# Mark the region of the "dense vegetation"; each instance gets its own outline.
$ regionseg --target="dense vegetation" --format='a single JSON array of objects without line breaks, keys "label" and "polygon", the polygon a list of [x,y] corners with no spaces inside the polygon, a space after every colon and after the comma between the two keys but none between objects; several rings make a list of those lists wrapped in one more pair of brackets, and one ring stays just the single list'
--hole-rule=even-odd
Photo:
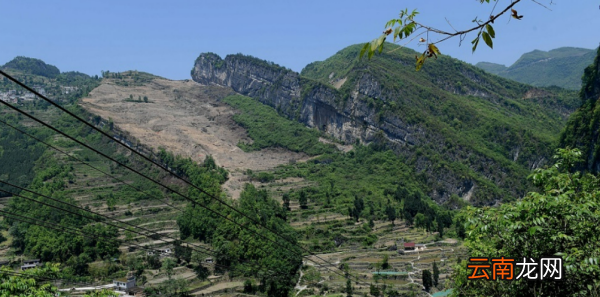
[{"label": "dense vegetation", "polygon": [[[45,147],[34,140],[26,136],[15,130],[9,128],[0,123],[3,127],[0,131],[0,165],[0,180],[11,180],[15,184],[22,187],[27,186],[34,177],[35,173],[33,169],[36,162],[44,152]],[[0,116],[0,120],[6,122],[23,130],[31,130],[31,133],[44,133],[33,129],[29,129],[17,123],[21,117],[10,114],[8,115]],[[0,197],[9,196],[4,192],[0,192]],[[6,189],[4,185],[0,185],[0,190]]]},{"label": "dense vegetation", "polygon": [[520,82],[537,86],[557,86],[568,89],[575,90],[579,90],[581,86],[581,77],[583,73],[583,69],[591,63],[595,56],[595,50],[567,47],[562,47],[547,52],[538,50],[523,54],[514,64],[508,67],[494,63],[484,62],[477,63],[476,66],[490,73]]},{"label": "dense vegetation", "polygon": [[359,46],[351,46],[322,62],[308,64],[301,74],[327,84],[334,84],[341,79],[346,80],[339,90],[339,109],[346,109],[347,99],[358,84],[371,87],[358,97],[369,109],[369,120],[374,125],[398,125],[396,118],[401,119],[401,124],[425,131],[426,137],[420,137],[420,132],[408,139],[413,145],[395,149],[405,158],[408,165],[427,175],[428,195],[448,197],[447,183],[475,184],[472,204],[485,204],[495,200],[508,201],[525,194],[532,187],[525,179],[530,169],[541,164],[552,155],[552,149],[557,143],[557,136],[566,122],[566,117],[578,104],[575,93],[553,88],[540,89],[489,75],[479,69],[449,57],[442,57],[428,63],[418,72],[414,72],[414,51],[392,46],[393,52],[379,55],[368,61],[358,61]]},{"label": "dense vegetation", "polygon": [[454,282],[453,296],[596,296],[600,291],[600,241],[598,237],[600,233],[600,183],[596,176],[571,171],[580,160],[581,152],[576,149],[561,149],[557,152],[555,165],[547,169],[538,169],[531,175],[531,179],[539,188],[539,192],[531,192],[519,202],[506,204],[496,208],[477,209],[470,207],[464,211],[465,223],[468,236],[465,243],[469,248],[471,257],[501,258],[499,257],[513,258],[520,262],[523,257],[538,259],[545,257],[559,256],[563,258],[564,269],[561,281],[543,281],[543,283],[526,279],[508,281],[466,280],[473,271],[467,269],[465,261],[458,265],[452,278]]},{"label": "dense vegetation", "polygon": [[[59,268],[55,265],[46,265],[42,267],[29,270],[24,272],[24,275],[14,275],[10,269],[6,268],[0,269],[0,296],[4,296],[27,297],[31,296],[40,297],[49,297],[66,296],[59,292],[55,286],[47,281],[47,280],[60,275]],[[83,297],[113,297],[115,296],[114,292],[107,290],[101,290],[97,291],[94,291],[84,294]]]},{"label": "dense vegetation", "polygon": [[60,70],[55,66],[47,64],[41,60],[33,58],[19,56],[8,62],[1,67],[3,69],[10,69],[19,71],[23,73],[41,76],[49,78],[56,78],[60,74]]},{"label": "dense vegetation", "polygon": [[[269,197],[266,191],[258,191],[251,185],[246,186],[238,201],[228,201],[221,193],[218,179],[206,177],[213,172],[217,177],[221,175],[214,165],[205,167],[212,171],[207,172],[194,165],[190,159],[175,168],[182,170],[192,183],[205,190],[209,194],[223,199],[246,216],[241,215],[211,199],[211,197],[193,188],[189,188],[188,195],[199,203],[206,206],[206,209],[190,203],[177,220],[182,240],[191,237],[211,244],[216,252],[216,262],[221,265],[230,266],[230,276],[239,275],[257,277],[260,281],[259,290],[270,296],[285,296],[293,288],[296,274],[301,262],[301,251],[294,245],[297,237],[294,231],[285,221],[285,212],[281,205]],[[285,242],[274,234],[265,232],[265,229],[254,225],[254,221],[288,239],[290,242]],[[263,235],[257,237],[257,232]],[[215,211],[223,215],[218,216]]]},{"label": "dense vegetation", "polygon": [[312,155],[316,155],[334,151],[333,147],[320,142],[318,139],[321,134],[319,131],[310,129],[299,123],[290,121],[278,115],[276,111],[269,107],[261,104],[248,97],[238,95],[234,95],[222,99],[233,107],[243,112],[234,116],[234,120],[248,130],[248,136],[253,139],[252,143],[240,143],[239,146],[246,151],[257,150],[269,147],[282,147],[297,152],[302,152]]},{"label": "dense vegetation", "polygon": [[454,296],[596,296],[600,293],[600,247],[598,235],[600,231],[600,183],[597,176],[589,173],[597,174],[597,143],[598,117],[595,104],[600,95],[600,49],[594,63],[586,68],[580,93],[583,106],[573,114],[561,136],[561,144],[566,147],[556,151],[554,166],[536,170],[529,177],[539,190],[530,193],[518,202],[504,204],[496,208],[477,209],[469,207],[461,212],[459,221],[464,221],[466,239],[465,244],[469,249],[470,256],[492,258],[505,257],[519,259],[528,258],[539,259],[545,257],[562,257],[564,270],[561,281],[548,281],[540,282],[523,279],[511,282],[471,280],[466,279],[472,272],[464,261],[456,266],[453,278]]},{"label": "dense vegetation", "polygon": [[571,116],[564,131],[561,135],[561,145],[564,147],[575,147],[580,149],[583,153],[584,157],[581,167],[594,173],[599,173],[600,155],[599,136],[598,132],[600,128],[600,106],[597,102],[600,97],[600,48],[598,54],[594,62],[585,69],[585,74],[583,78],[583,85],[580,92],[581,102],[581,107],[575,112]]},{"label": "dense vegetation", "polygon": [[[365,146],[358,144],[349,153],[343,153],[330,146],[326,146],[319,142],[320,132],[308,129],[300,124],[284,118],[276,113],[274,109],[245,96],[232,96],[223,99],[241,112],[235,119],[246,128],[250,137],[255,141],[275,140],[275,146],[282,142],[283,147],[310,154],[315,152],[315,143],[325,148],[318,157],[310,161],[281,166],[272,174],[264,172],[250,174],[260,181],[265,182],[293,177],[299,177],[314,182],[315,186],[311,186],[298,191],[293,190],[283,194],[284,208],[289,208],[289,201],[297,201],[305,210],[303,215],[333,212],[347,215],[357,221],[361,219],[367,221],[405,219],[411,224],[429,231],[437,231],[452,226],[452,214],[443,207],[438,206],[423,190],[428,187],[424,175],[418,174],[392,151],[376,144]],[[335,247],[335,238],[341,236],[339,226],[331,225],[326,233],[316,233],[306,230],[309,241],[307,247],[316,251],[333,251]],[[368,227],[365,232],[358,234],[357,240],[374,243]],[[453,197],[446,205],[453,209],[464,204],[459,197]],[[309,204],[321,206],[318,211]],[[239,144],[243,148],[247,144]]]}]

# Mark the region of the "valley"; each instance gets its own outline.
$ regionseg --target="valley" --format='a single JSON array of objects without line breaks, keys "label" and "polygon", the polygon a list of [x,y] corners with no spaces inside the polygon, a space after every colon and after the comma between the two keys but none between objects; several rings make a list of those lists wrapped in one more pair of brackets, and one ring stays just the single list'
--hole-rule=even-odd
[{"label": "valley", "polygon": [[[0,108],[0,119],[45,140],[74,158],[46,147],[4,126],[0,139],[0,160],[7,163],[22,149],[14,145],[17,139],[30,160],[16,175],[5,167],[0,173],[0,180],[18,180],[27,188],[50,195],[117,222],[118,228],[92,218],[73,219],[59,215],[51,206],[39,207],[32,201],[3,196],[3,209],[105,236],[106,242],[80,239],[10,218],[3,219],[0,258],[16,268],[25,258],[40,257],[45,262],[61,262],[65,279],[54,284],[72,296],[81,296],[86,292],[70,288],[104,285],[133,274],[149,296],[230,296],[265,295],[322,296],[369,295],[402,296],[436,296],[450,293],[474,247],[464,227],[476,233],[478,229],[467,222],[478,217],[473,212],[512,206],[535,190],[538,182],[526,179],[533,169],[547,168],[559,143],[559,135],[578,104],[576,93],[563,89],[534,87],[498,78],[447,56],[433,62],[416,75],[409,62],[414,52],[408,50],[379,56],[371,62],[357,61],[357,46],[350,46],[325,61],[309,64],[300,74],[251,56],[233,55],[222,59],[214,54],[201,54],[194,65],[192,80],[173,81],[139,71],[105,72],[102,79],[80,78],[77,97],[66,97],[56,79],[13,70],[12,74],[47,87],[59,102],[118,140],[112,141],[39,100],[15,102],[23,109],[141,173],[136,174],[5,108]],[[424,273],[436,270],[434,287],[424,292]],[[145,154],[157,164],[152,165],[131,152]],[[159,186],[139,174],[158,180]]]}]

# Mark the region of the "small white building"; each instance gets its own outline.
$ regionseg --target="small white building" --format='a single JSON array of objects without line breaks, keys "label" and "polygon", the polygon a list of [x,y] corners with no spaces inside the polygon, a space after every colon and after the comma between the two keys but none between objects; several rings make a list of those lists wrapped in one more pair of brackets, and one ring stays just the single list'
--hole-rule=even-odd
[{"label": "small white building", "polygon": [[23,265],[21,267],[22,270],[26,270],[28,269],[35,268],[42,265],[42,261],[41,263],[40,259],[31,259],[33,260],[29,260],[23,261]]},{"label": "small white building", "polygon": [[135,276],[130,276],[132,277],[127,277],[113,280],[113,284],[115,285],[115,289],[121,291],[128,291],[136,286],[136,281]]},{"label": "small white building", "polygon": [[425,250],[427,246],[424,244],[415,244],[415,249],[418,250]]}]

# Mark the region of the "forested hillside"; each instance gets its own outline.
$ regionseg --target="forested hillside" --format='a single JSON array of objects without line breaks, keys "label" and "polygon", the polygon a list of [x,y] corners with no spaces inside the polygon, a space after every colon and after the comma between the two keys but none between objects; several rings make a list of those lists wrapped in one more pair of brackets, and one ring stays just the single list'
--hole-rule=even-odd
[{"label": "forested hillside", "polygon": [[600,148],[599,143],[600,115],[598,112],[598,101],[600,98],[600,48],[593,63],[586,68],[584,76],[582,80],[583,84],[580,92],[581,106],[570,118],[565,129],[561,135],[561,146],[566,147],[579,148],[583,153],[583,157],[584,161],[582,165],[585,170],[597,174],[600,170]]},{"label": "forested hillside", "polygon": [[1,67],[0,68],[5,70],[9,69],[19,71],[24,74],[36,75],[41,76],[48,78],[56,78],[60,74],[60,70],[56,66],[47,64],[41,60],[27,57],[19,56],[8,62]]},{"label": "forested hillside", "polygon": [[498,75],[505,78],[536,86],[556,86],[572,90],[579,90],[581,86],[581,78],[583,74],[583,70],[594,60],[595,54],[595,50],[569,47],[564,47],[547,51],[535,50],[531,52],[523,54],[516,62],[508,67],[498,64],[486,62],[480,62],[474,65],[490,73]]},{"label": "forested hillside", "polygon": [[368,62],[358,60],[359,44],[344,49],[325,61],[310,64],[299,74],[273,64],[251,57],[234,54],[223,59],[213,54],[201,54],[192,71],[193,78],[200,83],[230,86],[237,92],[253,97],[277,110],[280,114],[320,130],[344,142],[380,143],[392,149],[422,176],[426,183],[425,192],[441,204],[455,194],[477,205],[513,200],[524,195],[531,187],[524,179],[530,170],[546,164],[557,142],[557,136],[563,127],[568,116],[578,105],[575,93],[555,88],[537,88],[496,77],[450,57],[442,57],[415,74],[413,65],[415,52],[408,49],[397,49],[390,44],[391,52],[381,54]]},{"label": "forested hillside", "polygon": [[[499,78],[460,61],[443,56],[426,64],[420,72],[414,72],[414,51],[398,48],[367,61],[358,60],[359,46],[349,46],[325,61],[312,63],[299,74],[269,62],[237,54],[223,59],[213,54],[203,54],[197,59],[191,76],[202,85],[190,81],[175,83],[141,71],[103,72],[103,80],[72,71],[49,77],[11,68],[9,72],[118,140],[119,144],[3,79],[0,90],[7,102],[48,123],[81,143],[60,135],[5,107],[0,108],[0,163],[12,165],[0,168],[0,180],[46,196],[40,196],[3,184],[4,195],[0,242],[0,258],[15,268],[27,257],[60,264],[59,268],[43,270],[71,282],[104,283],[133,274],[149,296],[227,293],[233,291],[270,296],[334,294],[419,295],[431,268],[434,272],[434,291],[443,291],[445,283],[466,292],[487,292],[471,287],[464,289],[465,258],[486,251],[490,256],[515,255],[516,242],[524,242],[522,227],[514,227],[512,216],[526,208],[531,214],[520,219],[529,235],[559,226],[562,214],[579,208],[560,195],[559,208],[532,207],[544,197],[526,193],[538,186],[543,194],[555,195],[556,180],[569,180],[593,189],[594,181],[556,168],[540,171],[534,180],[526,179],[532,169],[549,166],[570,113],[581,103],[575,93],[558,88],[538,88]],[[291,159],[253,171],[245,158],[231,159],[233,150],[259,154],[290,152]],[[585,104],[598,96],[597,63],[586,71],[585,88],[580,92]],[[499,251],[493,251],[504,238],[483,240],[487,226],[517,238]],[[207,138],[230,153],[199,158],[197,146],[208,146]],[[587,248],[592,237],[578,231],[592,226],[573,224],[572,240]],[[584,260],[571,244],[556,244],[551,251],[572,254],[571,262]],[[186,155],[181,157],[149,141],[158,139]],[[415,254],[403,249],[403,242],[420,243],[423,249]],[[588,199],[586,192],[574,186],[570,199]],[[502,208],[474,209],[467,205],[489,205],[502,202]],[[560,151],[560,160],[572,160],[577,151]],[[566,130],[589,126],[571,119]],[[594,272],[575,275],[583,282],[595,276]],[[114,162],[85,148],[82,143],[99,150]],[[540,251],[549,237],[532,245]],[[569,282],[569,290],[583,290],[577,283]],[[226,169],[218,165],[224,162],[239,165]],[[61,152],[41,144],[39,139],[57,147]],[[575,139],[592,139],[593,131]],[[237,136],[233,148],[224,143]],[[550,211],[556,211],[556,221],[547,216]],[[154,165],[134,153],[147,155]],[[223,189],[227,189],[240,190],[237,196]],[[146,139],[132,136],[152,134]],[[119,117],[117,126],[110,116]]]},{"label": "forested hillside", "polygon": [[[554,166],[535,170],[528,178],[537,186],[537,190],[529,193],[519,201],[505,204],[499,207],[478,209],[470,207],[463,209],[456,217],[465,219],[466,238],[465,242],[471,257],[488,257],[492,259],[500,257],[520,259],[526,257],[533,259],[548,257],[557,257],[562,261],[561,280],[539,282],[528,279],[506,281],[467,280],[470,273],[466,260],[456,265],[452,276],[453,296],[597,296],[600,291],[600,242],[598,237],[600,233],[600,185],[598,177],[598,119],[596,103],[600,97],[600,50],[593,63],[585,69],[580,96],[583,105],[571,116],[565,129],[561,135],[561,148],[556,150]],[[540,273],[540,281],[545,276]],[[524,267],[519,273],[526,272]]]}]

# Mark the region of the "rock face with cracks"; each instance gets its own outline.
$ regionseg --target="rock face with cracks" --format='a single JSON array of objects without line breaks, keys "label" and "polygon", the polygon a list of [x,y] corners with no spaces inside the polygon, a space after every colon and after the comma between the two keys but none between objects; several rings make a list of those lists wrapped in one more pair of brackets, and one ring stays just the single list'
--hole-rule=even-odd
[{"label": "rock face with cracks", "polygon": [[[382,75],[363,69],[370,66],[357,66],[342,76],[330,71],[329,84],[317,79],[310,78],[270,62],[239,54],[222,58],[212,53],[204,53],[197,58],[191,73],[193,80],[205,86],[226,86],[243,95],[249,96],[276,109],[281,115],[322,131],[346,143],[378,143],[393,149],[403,158],[410,161],[418,173],[427,179],[429,185],[428,194],[440,203],[447,201],[454,194],[477,205],[493,205],[506,196],[519,198],[532,188],[525,181],[527,170],[543,166],[548,158],[548,154],[532,154],[529,148],[527,157],[523,155],[521,145],[511,147],[510,155],[504,156],[508,163],[467,145],[462,145],[448,150],[445,132],[426,125],[418,121],[408,120],[401,115],[387,112],[377,105],[399,102],[415,105],[414,100],[403,95],[404,91],[382,83]],[[459,69],[458,75],[469,83],[457,86],[443,79],[432,76],[427,83],[448,96],[469,96],[482,98],[496,109],[502,109],[504,97],[512,91],[505,89],[495,90],[498,85],[494,78],[471,66],[462,66],[451,60],[451,66]],[[564,120],[573,109],[570,105],[548,103],[556,101],[543,99],[544,107]],[[418,153],[420,146],[435,151],[442,159],[460,164],[452,167],[441,166],[429,157]],[[523,89],[530,88],[529,94],[512,100],[529,100],[528,104],[535,105],[536,100],[542,102],[537,96],[551,96],[537,89],[521,85]],[[506,176],[521,176],[522,183],[517,185]],[[392,57],[398,67],[407,67],[405,61]],[[520,163],[521,168],[517,169],[509,162]],[[497,190],[489,190],[491,186]]]}]

